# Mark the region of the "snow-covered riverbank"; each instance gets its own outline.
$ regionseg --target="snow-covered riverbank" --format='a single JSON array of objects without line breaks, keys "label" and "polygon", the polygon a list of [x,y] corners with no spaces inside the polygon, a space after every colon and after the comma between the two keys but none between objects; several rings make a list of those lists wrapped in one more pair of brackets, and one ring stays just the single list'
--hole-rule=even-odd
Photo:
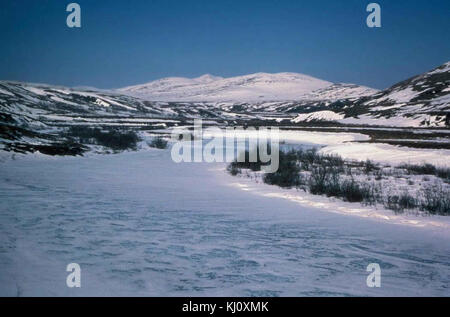
[{"label": "snow-covered riverbank", "polygon": [[[345,215],[366,218],[387,223],[427,228],[440,231],[442,234],[450,236],[450,217],[445,216],[405,213],[406,214],[397,214],[392,211],[376,205],[364,206],[358,202],[354,203],[343,201],[337,198],[328,197],[311,194],[296,188],[287,189],[276,186],[268,185],[263,183],[260,173],[244,173],[238,177],[229,175],[223,176],[225,182],[234,187],[255,195],[282,199],[294,202],[298,204],[302,207],[314,207],[324,211]],[[220,167],[217,171],[226,174],[226,170]]]}]

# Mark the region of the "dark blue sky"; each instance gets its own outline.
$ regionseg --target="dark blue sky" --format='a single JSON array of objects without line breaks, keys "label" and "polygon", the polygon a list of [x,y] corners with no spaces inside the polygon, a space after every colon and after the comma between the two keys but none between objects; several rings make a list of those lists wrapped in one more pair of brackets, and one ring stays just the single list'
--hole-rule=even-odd
[{"label": "dark blue sky", "polygon": [[366,5],[373,1],[357,0],[277,0],[141,0],[118,1],[114,0],[78,0],[82,10],[82,29],[71,29],[66,26],[66,5],[73,1],[53,0],[4,0],[1,5],[0,18],[0,79],[47,83],[71,86],[93,86],[101,88],[112,88],[141,83],[167,76],[181,76],[192,77],[207,73],[226,77],[258,72],[297,72],[336,82],[350,82],[378,88],[385,88],[396,82],[430,69],[450,60],[450,0],[402,0],[376,1],[382,6],[382,28],[372,30],[366,26]]}]

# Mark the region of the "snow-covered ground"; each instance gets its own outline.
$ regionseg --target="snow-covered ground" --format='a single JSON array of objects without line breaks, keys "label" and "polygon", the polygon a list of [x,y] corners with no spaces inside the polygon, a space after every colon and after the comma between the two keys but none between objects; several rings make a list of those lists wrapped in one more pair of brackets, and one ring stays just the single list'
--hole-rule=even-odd
[{"label": "snow-covered ground", "polygon": [[378,118],[368,114],[361,115],[357,118],[352,117],[342,118],[344,119],[337,118],[337,122],[344,124],[352,124],[368,126],[375,126],[398,127],[419,127],[423,126],[422,122],[429,122],[431,127],[445,127],[445,121],[442,120],[442,115],[440,120],[438,120],[436,115],[425,114],[421,113],[417,113],[409,117],[400,115],[387,118]]},{"label": "snow-covered ground", "polygon": [[388,210],[380,206],[363,206],[358,203],[345,202],[336,198],[331,198],[310,194],[296,188],[286,189],[275,186],[264,184],[258,172],[254,173],[245,174],[238,177],[232,177],[227,175],[229,186],[235,187],[258,196],[278,198],[294,202],[304,207],[309,206],[321,209],[323,211],[344,215],[348,215],[375,220],[380,222],[393,224],[427,228],[432,230],[436,230],[450,237],[450,221],[449,217],[443,216],[424,216],[424,214],[395,214],[392,210]]},{"label": "snow-covered ground", "polygon": [[367,159],[382,163],[398,165],[403,163],[416,164],[422,164],[427,163],[442,167],[450,167],[450,150],[442,149],[417,149],[382,143],[355,143],[350,142],[340,144],[327,146],[321,149],[321,153],[332,154],[337,154],[346,159],[351,159],[363,161]]},{"label": "snow-covered ground", "polygon": [[[404,217],[366,209],[354,204],[345,204],[311,196],[292,190],[286,190],[227,175],[224,164],[190,163],[172,163],[169,150],[144,150],[113,155],[96,155],[56,158],[37,155],[20,156],[17,160],[5,160],[0,163],[0,235],[2,243],[0,250],[0,295],[14,296],[39,295],[54,295],[219,296],[303,296],[318,295],[419,296],[434,295],[449,296],[450,270],[450,233],[447,220],[440,217]],[[72,262],[80,263],[82,271],[82,288],[69,290],[66,285],[66,265]],[[366,287],[367,264],[377,262],[382,268],[382,288]]]},{"label": "snow-covered ground", "polygon": [[[271,130],[267,129],[266,132],[261,132],[256,130],[246,129],[247,130],[240,129],[234,130],[234,136],[239,139],[244,138],[256,138],[261,137],[270,138],[271,136],[278,135],[279,141],[283,143],[296,144],[327,145],[336,145],[354,141],[363,141],[371,139],[366,135],[359,133],[335,132],[319,132],[313,131],[291,130]],[[203,134],[205,138],[218,137],[226,137],[224,130],[216,131],[205,130]]]},{"label": "snow-covered ground", "polygon": [[[450,150],[442,149],[422,149],[399,146],[382,143],[360,143],[354,141],[365,141],[370,140],[369,136],[360,133],[346,132],[327,132],[313,131],[291,130],[279,130],[278,134],[280,142],[290,144],[306,144],[322,146],[320,152],[326,154],[337,154],[346,159],[364,161],[368,159],[375,162],[398,165],[404,163],[418,164],[429,163],[437,166],[446,167],[450,167],[450,160],[445,158],[450,158]],[[234,135],[238,138],[251,137],[256,138],[261,135],[258,131],[242,130],[237,130]],[[216,133],[212,132],[204,133],[205,137],[227,136],[223,133]],[[271,133],[264,134],[269,138]]]}]

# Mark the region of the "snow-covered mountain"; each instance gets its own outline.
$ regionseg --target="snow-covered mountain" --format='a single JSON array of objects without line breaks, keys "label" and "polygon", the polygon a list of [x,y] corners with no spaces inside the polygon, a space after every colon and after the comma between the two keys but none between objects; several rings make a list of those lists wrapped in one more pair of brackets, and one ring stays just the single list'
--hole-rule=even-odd
[{"label": "snow-covered mountain", "polygon": [[[182,78],[167,78],[143,85],[130,87],[114,91],[105,91],[92,88],[71,88],[40,84],[0,81],[0,147],[14,149],[60,142],[66,128],[75,125],[102,127],[106,129],[154,129],[189,124],[193,118],[205,118],[211,124],[246,124],[250,122],[257,124],[309,124],[320,121],[336,122],[344,124],[407,127],[439,127],[450,126],[450,62],[423,74],[409,79],[382,91],[351,84],[335,84],[303,75],[291,73],[267,74],[262,73],[230,78],[223,78],[207,75],[192,79]],[[163,100],[151,101],[145,99]]]},{"label": "snow-covered mountain", "polygon": [[153,101],[192,102],[249,102],[272,101],[286,101],[303,99],[303,96],[316,90],[332,86],[332,83],[309,76],[295,73],[279,73],[275,74],[263,73],[257,73],[248,75],[228,78],[224,78],[207,75],[192,79],[176,77],[166,78],[150,82],[146,84],[121,88],[118,92]]},{"label": "snow-covered mountain", "polygon": [[0,81],[0,149],[16,151],[50,150],[54,153],[80,153],[80,146],[74,148],[63,135],[64,129],[71,126],[78,125],[97,127],[138,127],[152,123],[156,124],[162,121],[153,118],[179,117],[179,114],[161,105],[144,101],[128,96],[87,88],[74,89],[56,86],[15,82]]},{"label": "snow-covered mountain", "polygon": [[450,61],[430,71],[403,81],[385,90],[367,97],[356,100],[346,105],[347,109],[343,112],[347,118],[341,122],[353,123],[357,119],[360,123],[379,124],[383,121],[385,125],[402,126],[445,126],[449,119],[450,113]]},{"label": "snow-covered mountain", "polygon": [[55,121],[60,117],[64,120],[73,122],[76,118],[87,117],[93,117],[130,116],[155,115],[164,116],[170,113],[160,107],[155,103],[151,103],[128,96],[99,90],[78,88],[78,89],[40,84],[35,84],[16,82],[0,81],[0,114],[3,122],[7,118],[11,121],[23,126],[44,123],[48,121]]},{"label": "snow-covered mountain", "polygon": [[[105,91],[92,88],[70,88],[57,86],[6,81],[0,81],[0,148],[19,151],[36,150],[42,151],[43,146],[51,147],[53,151],[62,151],[62,153],[74,153],[71,149],[67,149],[68,139],[63,135],[66,129],[73,126],[101,127],[105,129],[154,129],[186,124],[189,120],[200,117],[220,123],[228,122],[235,123],[247,120],[270,120],[282,118],[291,119],[297,108],[312,107],[318,109],[315,105],[331,103],[338,95],[343,97],[360,91],[359,87],[353,86],[346,89],[327,82],[296,74],[257,74],[238,78],[226,79],[209,75],[205,75],[195,79],[177,78],[164,79],[130,89],[136,91],[152,89],[163,94],[175,91],[192,92],[209,89],[214,92],[215,99],[222,88],[224,95],[244,96],[248,98],[256,94],[274,99],[289,96],[294,97],[296,89],[317,91],[309,96],[310,100],[303,100],[306,104],[297,101],[269,102],[265,101],[255,102],[236,101],[226,102],[183,102],[149,101],[124,94],[119,91]],[[335,92],[334,87],[339,87]]]},{"label": "snow-covered mountain", "polygon": [[352,84],[341,83],[337,83],[332,85],[319,89],[313,91],[301,97],[305,100],[334,101],[345,99],[354,100],[359,98],[371,95],[379,91],[378,90],[371,88],[363,86]]},{"label": "snow-covered mountain", "polygon": [[[341,123],[348,124],[406,127],[424,127],[429,126],[442,127],[450,125],[450,61],[432,70],[398,83],[387,89],[366,95],[362,94],[351,97],[351,92],[342,91],[341,96],[347,96],[327,105],[326,109],[322,107],[312,108],[314,107],[304,108],[296,118],[292,119],[293,123],[319,121],[336,121]],[[325,99],[328,88],[311,93],[320,95],[319,99]],[[329,95],[333,94],[335,89],[331,89]]]}]

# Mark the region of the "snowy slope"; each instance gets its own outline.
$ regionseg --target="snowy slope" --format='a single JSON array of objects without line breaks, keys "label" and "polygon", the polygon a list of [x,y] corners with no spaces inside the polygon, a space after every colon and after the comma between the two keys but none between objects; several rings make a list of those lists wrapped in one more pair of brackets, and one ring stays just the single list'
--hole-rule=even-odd
[{"label": "snowy slope", "polygon": [[303,95],[332,85],[332,83],[309,76],[295,73],[279,73],[275,74],[263,73],[257,73],[248,75],[228,78],[215,77],[210,75],[206,75],[193,79],[174,77],[176,78],[165,78],[141,85],[127,87],[117,90],[121,93],[128,94],[148,100],[159,101],[192,101],[223,102],[227,101],[246,102],[269,101],[284,101],[301,99]]},{"label": "snowy slope", "polygon": [[[403,126],[445,126],[446,120],[450,113],[450,62],[448,62],[430,71],[399,83],[377,94],[372,95],[370,98],[360,100],[351,106],[356,108],[356,114],[362,122],[373,123],[373,119],[380,119],[385,121],[386,125]],[[348,121],[352,121],[351,117]]]},{"label": "snowy slope", "polygon": [[[357,98],[341,98],[340,100],[329,105],[329,109],[337,113],[337,115],[329,115],[333,122],[340,116],[346,117],[338,121],[347,124],[378,125],[405,127],[417,127],[428,126],[443,127],[449,124],[448,122],[450,114],[450,61],[444,64],[428,72],[411,78],[396,84],[388,89],[368,95],[362,95]],[[297,118],[295,122],[297,122],[302,118]],[[312,112],[317,111],[312,108]],[[319,111],[324,109],[316,109]]]},{"label": "snowy slope", "polygon": [[310,113],[300,114],[295,118],[291,121],[295,123],[302,122],[323,121],[335,121],[339,120],[343,118],[343,115],[328,110],[324,110],[322,111],[318,111]]},{"label": "snowy slope", "polygon": [[76,125],[89,125],[97,127],[108,125],[122,127],[148,125],[149,120],[157,120],[152,118],[160,118],[159,121],[164,121],[164,118],[178,116],[178,114],[158,103],[151,103],[128,96],[102,91],[90,89],[73,89],[65,87],[4,81],[0,81],[0,149],[17,149],[18,146],[23,147],[30,145],[46,145],[65,140],[61,134],[61,128]]},{"label": "snowy slope", "polygon": [[135,115],[140,114],[152,114],[165,115],[165,111],[156,105],[124,95],[91,89],[78,89],[40,84],[0,81],[0,98],[1,112],[8,113],[19,119],[29,118],[36,119],[48,115],[98,115],[111,116],[121,114]]},{"label": "snowy slope", "polygon": [[330,86],[313,91],[311,93],[301,96],[305,99],[312,100],[320,100],[335,101],[345,99],[355,100],[359,98],[371,95],[378,92],[378,90],[371,88],[363,86],[356,85],[354,84],[338,83]]},{"label": "snowy slope", "polygon": [[209,84],[215,81],[223,79],[223,78],[207,74],[194,79],[179,77],[170,77],[157,80],[144,84],[140,85],[132,86],[120,89],[118,91],[132,94],[138,96],[144,96],[147,94],[152,93],[157,95],[167,93],[165,92],[177,90],[193,86],[197,86],[202,85]]}]

